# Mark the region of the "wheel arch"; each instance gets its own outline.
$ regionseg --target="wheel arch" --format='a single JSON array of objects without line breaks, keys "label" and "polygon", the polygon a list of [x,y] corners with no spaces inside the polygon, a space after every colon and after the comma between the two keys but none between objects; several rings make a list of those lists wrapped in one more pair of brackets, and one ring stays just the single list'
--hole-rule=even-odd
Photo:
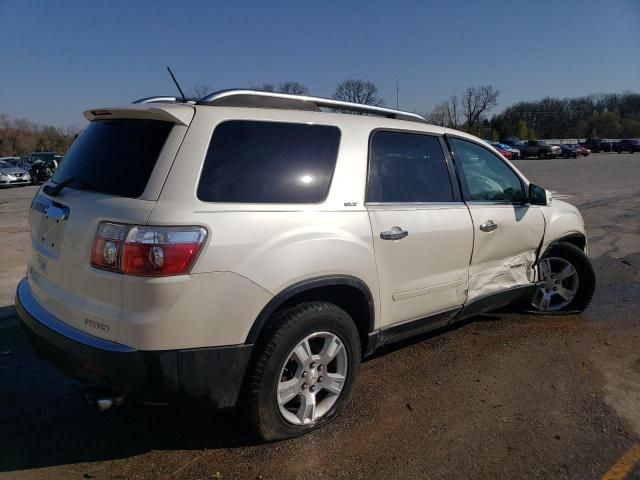
[{"label": "wheel arch", "polygon": [[325,301],[333,303],[346,311],[352,318],[359,332],[362,346],[362,351],[367,353],[369,334],[375,330],[375,306],[373,296],[367,284],[359,278],[348,275],[332,275],[308,279],[292,285],[275,295],[259,313],[249,331],[245,343],[257,343],[261,337],[268,329],[269,321],[275,312],[283,308],[308,301]]},{"label": "wheel arch", "polygon": [[573,232],[564,235],[552,241],[545,249],[542,256],[543,256],[552,248],[559,243],[564,242],[570,243],[581,249],[585,254],[587,251],[587,241],[586,237],[583,233],[577,232]]}]

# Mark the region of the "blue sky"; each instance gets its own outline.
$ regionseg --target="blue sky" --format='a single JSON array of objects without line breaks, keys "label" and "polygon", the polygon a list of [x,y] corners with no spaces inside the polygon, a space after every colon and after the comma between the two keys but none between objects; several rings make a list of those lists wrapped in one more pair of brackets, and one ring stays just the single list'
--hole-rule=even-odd
[{"label": "blue sky", "polygon": [[551,96],[563,97],[603,92],[640,91],[640,0],[532,0],[362,1],[282,2],[212,1],[61,1],[0,0],[0,21],[2,37],[0,44],[0,111],[44,124],[83,126],[82,111],[90,107],[122,104],[147,95],[176,93],[164,66],[171,65],[185,90],[200,82],[219,89],[293,80],[306,84],[314,95],[331,96],[336,84],[349,77],[375,81],[388,106],[395,106],[395,74],[400,78],[400,108],[423,111],[472,85],[491,84],[501,91],[499,110],[513,102]]}]

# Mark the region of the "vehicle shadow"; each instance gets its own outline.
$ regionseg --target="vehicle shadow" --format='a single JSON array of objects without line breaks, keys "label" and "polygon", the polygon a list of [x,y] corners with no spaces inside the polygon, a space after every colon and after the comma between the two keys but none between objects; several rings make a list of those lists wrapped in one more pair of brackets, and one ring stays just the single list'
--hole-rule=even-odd
[{"label": "vehicle shadow", "polygon": [[53,466],[127,458],[155,450],[190,450],[228,448],[254,445],[254,440],[241,425],[237,411],[213,412],[195,407],[154,407],[132,402],[102,414],[84,401],[82,384],[65,376],[47,363],[37,359],[18,323],[13,305],[0,308],[0,445],[4,445],[0,457],[0,472],[5,472]]},{"label": "vehicle shadow", "polygon": [[[3,447],[0,457],[0,472],[7,472],[81,463],[123,459],[154,451],[221,449],[253,446],[258,444],[243,426],[241,415],[238,411],[213,412],[197,407],[154,407],[131,402],[108,412],[100,413],[83,400],[83,386],[78,382],[65,376],[47,363],[37,359],[19,325],[12,305],[0,308],[0,354],[0,443]],[[491,315],[483,315],[383,347],[373,358],[422,342],[477,321],[495,321],[501,317]]]}]

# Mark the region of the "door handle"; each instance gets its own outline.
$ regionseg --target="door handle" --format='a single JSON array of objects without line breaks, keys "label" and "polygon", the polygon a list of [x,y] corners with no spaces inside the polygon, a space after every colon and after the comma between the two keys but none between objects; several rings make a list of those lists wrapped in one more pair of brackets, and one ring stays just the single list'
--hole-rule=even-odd
[{"label": "door handle", "polygon": [[480,230],[484,232],[491,232],[497,229],[498,225],[491,220],[487,221],[487,222],[480,225]]},{"label": "door handle", "polygon": [[393,226],[390,230],[381,232],[379,237],[383,240],[398,240],[404,238],[408,236],[409,232],[397,226]]}]

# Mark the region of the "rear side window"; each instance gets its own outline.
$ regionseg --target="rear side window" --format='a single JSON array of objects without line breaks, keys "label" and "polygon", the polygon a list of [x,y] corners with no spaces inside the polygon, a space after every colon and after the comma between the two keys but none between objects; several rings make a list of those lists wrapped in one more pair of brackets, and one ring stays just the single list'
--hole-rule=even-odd
[{"label": "rear side window", "polygon": [[198,199],[208,202],[276,203],[318,203],[326,198],[335,166],[340,142],[340,131],[338,127],[288,123],[232,120],[222,123],[214,131],[205,160],[197,192]]},{"label": "rear side window", "polygon": [[145,189],[158,157],[173,126],[172,123],[152,120],[123,119],[117,120],[92,121],[64,156],[64,160],[54,175],[53,180],[58,183],[73,176],[86,183],[75,183],[69,188],[80,188],[118,196],[135,198],[140,196]]},{"label": "rear side window", "polygon": [[379,131],[373,134],[370,149],[369,170],[366,197],[366,202],[387,203],[451,202],[454,200],[449,175],[441,145],[438,136],[391,131]]}]

